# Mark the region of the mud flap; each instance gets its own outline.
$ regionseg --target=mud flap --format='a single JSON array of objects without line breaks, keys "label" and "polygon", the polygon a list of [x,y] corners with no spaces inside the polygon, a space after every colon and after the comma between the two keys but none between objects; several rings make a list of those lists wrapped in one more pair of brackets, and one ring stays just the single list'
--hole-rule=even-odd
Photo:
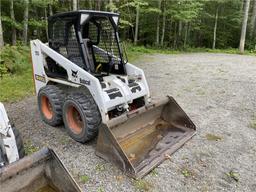
[{"label": "mud flap", "polygon": [[173,153],[178,149],[195,134],[196,127],[191,120],[172,97],[166,97],[168,98],[154,105],[141,108],[131,114],[123,115],[114,119],[110,120],[108,124],[104,124],[100,127],[96,150],[97,155],[115,164],[128,175],[135,178],[140,178],[144,176],[163,161],[165,160],[167,156]]}]

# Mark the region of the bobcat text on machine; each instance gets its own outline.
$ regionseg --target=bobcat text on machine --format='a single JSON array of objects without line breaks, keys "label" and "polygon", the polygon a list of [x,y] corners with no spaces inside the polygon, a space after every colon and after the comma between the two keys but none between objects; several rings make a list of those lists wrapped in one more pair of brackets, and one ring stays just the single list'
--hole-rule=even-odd
[{"label": "bobcat text on machine", "polygon": [[38,99],[38,105],[43,121],[52,126],[57,126],[63,122],[70,136],[78,142],[84,143],[94,138],[99,131],[96,149],[97,155],[117,165],[127,174],[136,178],[142,177],[165,159],[167,154],[173,153],[195,134],[196,127],[193,123],[172,97],[167,97],[157,103],[150,102],[149,88],[143,70],[127,62],[126,55],[119,40],[118,27],[119,15],[115,13],[95,11],[81,10],[77,11],[57,14],[48,18],[48,29],[49,43],[43,43],[39,40],[31,40],[31,50],[36,91]]}]

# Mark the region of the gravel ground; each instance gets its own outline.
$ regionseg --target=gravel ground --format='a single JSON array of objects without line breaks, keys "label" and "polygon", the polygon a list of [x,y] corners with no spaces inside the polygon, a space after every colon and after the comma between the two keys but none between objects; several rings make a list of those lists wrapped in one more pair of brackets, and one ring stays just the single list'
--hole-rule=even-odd
[{"label": "gravel ground", "polygon": [[219,54],[197,53],[195,54],[165,55],[160,54],[144,55],[136,61],[136,65],[144,69],[154,98],[158,99],[168,94],[173,96],[191,118],[197,126],[197,134],[168,160],[164,162],[148,175],[141,180],[137,181],[127,177],[117,168],[111,164],[106,162],[95,155],[96,141],[83,145],[75,142],[67,136],[63,127],[55,128],[45,125],[40,119],[35,96],[33,96],[16,103],[6,103],[7,110],[22,133],[26,146],[32,145],[38,147],[49,146],[56,151],[82,188],[88,191],[107,191],[111,192],[130,191],[187,191],[191,192],[196,191],[247,191],[255,192],[256,186],[256,130],[250,126],[255,114],[256,102],[256,57],[250,56]]}]

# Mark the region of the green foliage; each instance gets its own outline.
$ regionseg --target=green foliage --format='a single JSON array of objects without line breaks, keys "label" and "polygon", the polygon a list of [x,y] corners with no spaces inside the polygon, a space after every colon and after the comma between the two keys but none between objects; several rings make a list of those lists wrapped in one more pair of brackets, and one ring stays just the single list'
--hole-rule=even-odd
[{"label": "green foliage", "polygon": [[6,26],[17,28],[15,29],[21,30],[22,28],[22,23],[17,22],[12,19],[8,16],[1,16],[1,20],[3,23],[3,25],[8,25]]},{"label": "green foliage", "polygon": [[133,185],[134,183],[135,188],[139,191],[143,192],[146,191],[150,191],[153,187],[153,185],[147,181],[142,179],[138,179],[140,180],[134,180]]},{"label": "green foliage", "polygon": [[28,25],[31,27],[36,28],[45,28],[47,24],[45,20],[43,20],[39,21],[35,19],[31,19],[28,21]]},{"label": "green foliage", "polygon": [[38,151],[39,149],[39,147],[35,146],[32,142],[31,140],[27,140],[24,144],[24,148],[26,156],[27,155],[33,154],[33,153]]},{"label": "green foliage", "polygon": [[90,177],[86,175],[84,175],[80,176],[80,178],[81,182],[85,184],[86,183],[90,180]]},{"label": "green foliage", "polygon": [[29,47],[21,46],[11,46],[7,45],[0,50],[0,78],[0,101],[15,101],[33,93],[32,67],[30,63],[30,54]]},{"label": "green foliage", "polygon": [[3,73],[17,74],[21,74],[29,68],[31,67],[30,61],[29,58],[29,48],[26,46],[14,46],[6,45],[2,50],[1,48],[0,57],[1,59],[0,66],[2,74],[3,76]]},{"label": "green foliage", "polygon": [[227,173],[226,174],[229,178],[237,182],[239,181],[239,173],[236,171],[230,170],[232,171],[230,171]]}]

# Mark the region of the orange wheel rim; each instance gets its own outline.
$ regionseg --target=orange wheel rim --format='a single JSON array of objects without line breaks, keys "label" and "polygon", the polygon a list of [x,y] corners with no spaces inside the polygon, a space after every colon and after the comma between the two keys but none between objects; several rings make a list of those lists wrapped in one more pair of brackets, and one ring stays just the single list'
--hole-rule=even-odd
[{"label": "orange wheel rim", "polygon": [[68,106],[66,117],[67,117],[67,121],[68,125],[72,131],[73,132],[76,134],[77,134],[81,133],[83,126],[83,122],[81,116],[79,112],[74,106],[70,105],[71,106]]},{"label": "orange wheel rim", "polygon": [[53,113],[52,106],[47,96],[42,96],[41,99],[41,103],[42,111],[44,115],[47,119],[52,119],[53,115]]}]

